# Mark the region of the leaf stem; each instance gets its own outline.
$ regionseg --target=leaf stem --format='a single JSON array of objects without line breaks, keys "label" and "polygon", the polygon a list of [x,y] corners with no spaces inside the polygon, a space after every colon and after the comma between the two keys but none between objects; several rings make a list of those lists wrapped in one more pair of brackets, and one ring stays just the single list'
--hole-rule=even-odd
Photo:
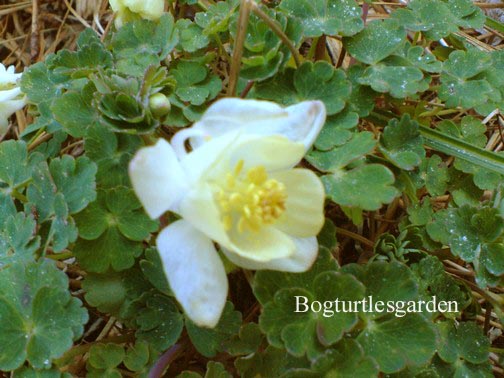
[{"label": "leaf stem", "polygon": [[240,7],[238,20],[237,27],[236,39],[234,44],[231,68],[230,67],[229,82],[227,92],[227,97],[233,97],[235,94],[239,74],[241,65],[241,60],[243,52],[243,46],[246,35],[246,31],[248,24],[248,20],[250,12],[250,4],[252,3],[247,0],[242,0]]}]

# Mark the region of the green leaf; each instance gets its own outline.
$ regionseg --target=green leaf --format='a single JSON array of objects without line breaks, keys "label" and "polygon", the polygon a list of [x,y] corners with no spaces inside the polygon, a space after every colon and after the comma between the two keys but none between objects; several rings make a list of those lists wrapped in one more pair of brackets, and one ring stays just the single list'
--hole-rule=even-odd
[{"label": "green leaf", "polygon": [[378,366],[373,359],[365,355],[361,346],[353,339],[344,339],[333,349],[328,350],[320,357],[312,363],[311,369],[296,369],[287,374],[286,377],[291,378],[331,377],[346,378],[362,378],[377,377],[379,372]]},{"label": "green leaf", "polygon": [[381,21],[376,21],[369,23],[367,27],[353,37],[347,37],[343,39],[345,48],[355,58],[363,63],[374,64],[382,60],[396,51],[403,45],[406,35],[406,31],[394,20],[388,19]]},{"label": "green leaf", "polygon": [[488,358],[490,343],[487,337],[484,336],[482,329],[472,322],[464,322],[455,327],[454,323],[450,321],[437,323],[437,326],[441,336],[438,343],[438,353],[442,360],[449,363],[455,363],[459,358],[474,364],[478,364],[486,362]]},{"label": "green leaf", "polygon": [[183,316],[179,311],[173,300],[163,295],[155,294],[148,297],[145,303],[145,307],[139,311],[136,317],[136,322],[139,327],[135,334],[138,340],[146,341],[156,349],[160,351],[164,351],[174,344],[180,336],[183,328]]},{"label": "green leaf", "polygon": [[377,143],[374,137],[373,133],[365,131],[353,134],[352,139],[341,146],[328,151],[313,151],[308,154],[306,158],[313,166],[322,171],[328,172],[340,170],[352,162],[372,152]]},{"label": "green leaf", "polygon": [[112,272],[108,272],[104,274],[88,273],[83,281],[82,286],[85,292],[85,299],[91,306],[95,307],[100,311],[104,313],[117,314],[121,306],[126,299],[127,289],[124,284],[124,281],[122,273]]},{"label": "green leaf", "polygon": [[33,369],[29,367],[22,367],[18,369],[13,373],[16,378],[71,378],[71,375],[68,373],[62,373],[59,369],[55,368],[48,370],[39,370]]},{"label": "green leaf", "polygon": [[390,120],[388,124],[384,129],[380,137],[380,150],[393,164],[402,169],[411,170],[420,164],[425,155],[425,151],[423,147],[423,140],[420,134],[417,122],[411,120],[409,114],[404,114],[401,120],[394,119]]},{"label": "green leaf", "polygon": [[346,109],[336,115],[328,117],[320,133],[315,142],[315,146],[318,150],[322,150],[326,151],[332,149],[333,147],[343,145],[351,139],[353,134],[352,130],[357,126],[359,118],[358,114],[354,112],[351,112]]},{"label": "green leaf", "polygon": [[235,365],[240,373],[241,378],[256,378],[260,376],[269,377],[289,377],[288,372],[291,371],[309,367],[310,365],[307,359],[303,358],[297,358],[288,353],[284,350],[268,346],[266,350],[257,352],[249,356],[239,358],[235,361]]},{"label": "green leaf", "polygon": [[96,176],[97,186],[103,188],[111,188],[117,186],[129,186],[130,184],[127,172],[129,162],[132,158],[134,153],[138,150],[140,143],[139,137],[120,133],[115,134],[103,127],[91,127],[85,139],[85,145],[86,155],[97,164],[98,170]]},{"label": "green leaf", "polygon": [[32,216],[26,216],[24,213],[20,212],[15,214],[9,215],[0,223],[0,268],[17,261],[23,261],[27,262],[33,260],[35,252],[40,245],[40,237],[35,236],[36,228],[36,223]]},{"label": "green leaf", "polygon": [[225,342],[233,335],[238,334],[241,323],[241,313],[237,311],[233,310],[233,306],[230,301],[227,301],[219,322],[215,328],[202,328],[193,323],[190,319],[186,318],[185,321],[186,328],[190,339],[197,351],[206,357],[212,357],[216,355],[218,351],[222,350]]},{"label": "green leaf", "polygon": [[0,324],[0,344],[10,347],[0,349],[0,370],[7,371],[19,368],[27,359],[34,368],[49,368],[52,359],[59,357],[73,345],[73,341],[82,335],[83,325],[89,319],[86,310],[81,307],[81,302],[76,298],[72,297],[67,289],[68,285],[68,277],[48,261],[42,260],[36,263],[32,262],[24,264],[19,262],[0,270],[0,316],[3,320]]},{"label": "green leaf", "polygon": [[242,325],[240,329],[239,334],[234,336],[225,343],[225,350],[230,354],[234,356],[245,355],[251,354],[258,350],[262,341],[263,337],[258,324],[254,323],[247,323]]},{"label": "green leaf", "polygon": [[145,342],[137,341],[134,345],[127,349],[125,357],[123,362],[126,367],[130,370],[136,372],[140,372],[144,370],[149,362],[150,357],[152,357],[149,348],[149,344]]},{"label": "green leaf", "polygon": [[182,49],[187,52],[191,53],[205,47],[209,44],[209,40],[207,36],[203,33],[202,28],[195,23],[188,19],[180,19],[176,21],[175,27],[178,31],[180,38],[179,43]]},{"label": "green leaf", "polygon": [[110,344],[96,344],[91,347],[89,353],[89,358],[86,365],[88,369],[88,377],[105,377],[109,378],[116,377],[118,378],[122,376],[117,367],[123,361],[125,354],[123,347],[116,344],[108,343]]},{"label": "green leaf", "polygon": [[171,69],[171,72],[177,81],[176,95],[183,101],[187,101],[194,105],[202,105],[208,100],[212,99],[219,93],[222,88],[222,81],[216,76],[209,73],[206,67],[197,62],[187,61],[179,61],[175,67]]},{"label": "green leaf", "polygon": [[393,186],[394,180],[393,174],[389,169],[382,165],[378,164],[367,164],[348,171],[338,171],[331,175],[327,175],[322,177],[327,196],[336,203],[343,206],[356,207],[366,210],[376,210],[380,208],[382,204],[389,203],[398,195],[398,190]]},{"label": "green leaf", "polygon": [[228,31],[229,23],[232,16],[236,11],[240,2],[237,0],[227,0],[229,1],[217,2],[209,6],[206,12],[198,12],[195,16],[195,21],[199,26],[203,28],[203,33],[208,36],[215,35],[219,33]]},{"label": "green leaf", "polygon": [[220,362],[208,361],[207,365],[207,369],[204,377],[199,374],[195,372],[189,371],[184,371],[175,378],[232,378],[232,376],[225,368]]},{"label": "green leaf", "polygon": [[74,251],[80,262],[87,269],[93,272],[104,272],[110,267],[117,271],[129,268],[133,265],[135,257],[140,256],[142,249],[142,245],[137,243],[149,237],[158,227],[158,222],[152,220],[147,217],[132,190],[124,187],[119,187],[107,190],[98,190],[98,199],[81,212],[75,216],[80,238],[77,242]]},{"label": "green leaf", "polygon": [[163,269],[163,266],[158,250],[154,248],[149,248],[145,250],[145,259],[140,260],[140,266],[142,271],[144,275],[149,281],[153,286],[163,293],[167,294],[171,292],[169,286],[166,276]]},{"label": "green leaf", "polygon": [[65,201],[68,206],[68,211],[72,214],[79,212],[83,209],[96,198],[95,185],[95,176],[97,169],[95,164],[88,157],[80,157],[75,159],[69,155],[63,155],[61,158],[53,159],[49,166],[51,174],[58,191],[63,194]]},{"label": "green leaf", "polygon": [[470,300],[470,293],[462,289],[461,285],[444,271],[443,265],[439,259],[433,256],[427,256],[411,267],[414,272],[418,275],[418,284],[421,291],[425,291],[426,295],[425,297],[428,301],[435,295],[438,302],[443,301],[449,302],[454,300],[457,304],[458,312],[445,312],[441,314],[447,318],[453,318],[457,317]]},{"label": "green leaf", "polygon": [[159,62],[166,58],[167,56],[177,44],[179,39],[178,31],[175,27],[173,16],[169,13],[165,13],[158,22],[154,22],[146,20],[139,20],[128,23],[113,34],[110,46],[116,59],[116,64],[120,73],[135,76],[142,76],[147,68],[151,65],[159,65]]},{"label": "green leaf", "polygon": [[425,182],[425,186],[427,190],[432,196],[436,196],[443,195],[446,191],[447,187],[447,183],[449,176],[447,168],[445,164],[442,160],[438,155],[432,155],[431,157],[423,160],[420,166],[421,176]]},{"label": "green leaf", "polygon": [[325,248],[330,251],[334,250],[337,245],[336,228],[334,224],[331,219],[327,218],[326,217],[324,225],[322,229],[317,236],[318,242],[320,246]]},{"label": "green leaf", "polygon": [[[28,181],[31,176],[31,168],[28,161],[27,145],[22,141],[7,140],[0,143],[0,161],[2,162],[0,168],[0,193],[10,194],[11,190]],[[3,187],[2,183],[8,186],[8,188]]]},{"label": "green leaf", "polygon": [[477,75],[491,66],[492,62],[492,58],[489,54],[476,50],[462,51],[458,50],[451,53],[448,60],[443,64],[443,71],[441,75],[441,86],[439,90],[439,98],[444,101],[448,107],[452,107],[461,106],[465,108],[471,108],[484,103],[491,97],[493,91],[491,85],[485,80],[480,79]]},{"label": "green leaf", "polygon": [[324,61],[319,61],[315,63],[309,62],[305,62],[296,70],[288,69],[282,74],[277,74],[273,78],[257,84],[255,90],[255,95],[259,98],[277,101],[285,105],[289,105],[306,100],[320,100],[324,102],[328,115],[336,114],[342,110],[351,92],[351,85],[346,79],[345,73],[341,70],[335,69],[328,63]]},{"label": "green leaf", "polygon": [[499,214],[497,209],[487,207],[479,209],[465,205],[459,208],[451,208],[439,211],[435,214],[432,222],[427,225],[427,230],[431,238],[444,244],[449,245],[453,254],[468,262],[472,262],[478,258],[482,245],[487,242],[492,242],[504,231],[504,220]]},{"label": "green leaf", "polygon": [[304,28],[304,33],[305,37],[318,37],[322,35],[341,35],[348,36],[353,35],[363,29],[364,25],[361,16],[361,10],[358,4],[352,0],[331,0],[327,1],[319,0],[312,1],[304,0],[282,0],[279,7],[300,20]]},{"label": "green leaf", "polygon": [[54,100],[50,108],[56,120],[63,126],[63,130],[70,135],[76,138],[85,136],[89,127],[100,120],[98,111],[92,102],[94,89],[92,83],[80,91],[71,90]]},{"label": "green leaf", "polygon": [[375,91],[383,93],[390,93],[391,96],[397,98],[404,98],[413,95],[417,93],[426,91],[429,87],[430,78],[425,78],[421,70],[416,67],[408,66],[390,66],[382,64],[377,64],[368,67],[360,78],[358,82],[363,85],[369,85]]},{"label": "green leaf", "polygon": [[403,317],[394,317],[374,323],[374,322],[369,323],[364,331],[357,337],[357,341],[361,344],[367,356],[374,358],[380,367],[380,371],[387,373],[391,373],[400,371],[407,365],[419,366],[428,362],[435,352],[436,348],[436,334],[431,323],[426,320],[422,315],[414,313]]},{"label": "green leaf", "polygon": [[[350,331],[357,323],[357,314],[349,312],[339,312],[334,303],[335,298],[345,301],[359,300],[363,297],[365,290],[362,284],[351,275],[334,272],[325,272],[317,275],[308,290],[295,287],[284,288],[276,292],[274,299],[266,304],[259,319],[260,327],[266,334],[271,345],[278,347],[285,347],[289,353],[295,356],[302,356],[306,353],[307,357],[312,360],[321,354],[324,346],[329,346],[340,340],[345,332]],[[318,303],[317,307],[312,307]]]},{"label": "green leaf", "polygon": [[400,22],[406,28],[413,31],[423,31],[430,40],[437,40],[457,31],[459,26],[465,28],[482,28],[485,20],[484,13],[469,0],[452,0],[448,1],[430,0],[412,0],[406,9],[399,9],[392,13],[392,17]]}]

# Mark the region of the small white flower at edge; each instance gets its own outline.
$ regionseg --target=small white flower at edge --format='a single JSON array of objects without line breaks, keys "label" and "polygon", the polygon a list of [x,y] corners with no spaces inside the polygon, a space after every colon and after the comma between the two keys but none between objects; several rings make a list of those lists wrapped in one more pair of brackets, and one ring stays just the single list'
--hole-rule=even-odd
[{"label": "small white flower at edge", "polygon": [[26,104],[26,100],[17,83],[22,75],[22,73],[16,74],[14,70],[14,66],[10,66],[6,68],[3,64],[0,64],[0,136],[4,134],[7,130],[8,124],[8,118],[15,112],[23,108]]},{"label": "small white flower at edge", "polygon": [[[218,243],[230,262],[247,269],[268,269],[292,272],[308,271],[316,258],[318,251],[317,235],[324,223],[323,205],[325,196],[322,183],[315,173],[307,169],[295,168],[315,139],[325,121],[325,107],[320,101],[308,101],[284,109],[270,102],[250,100],[223,99],[210,107],[200,121],[191,128],[183,130],[172,139],[173,146],[161,138],[154,146],[141,148],[130,163],[129,174],[136,193],[150,217],[157,218],[169,209],[182,217],[161,231],[157,239],[157,245],[170,287],[189,318],[199,326],[214,327],[218,322],[226,301],[228,284],[223,264],[213,244]],[[195,149],[188,154],[181,144],[189,136]]]}]

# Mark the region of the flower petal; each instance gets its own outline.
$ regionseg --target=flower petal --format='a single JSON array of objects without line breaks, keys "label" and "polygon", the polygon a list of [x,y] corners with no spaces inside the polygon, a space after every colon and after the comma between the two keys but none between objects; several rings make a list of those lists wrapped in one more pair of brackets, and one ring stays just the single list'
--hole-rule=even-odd
[{"label": "flower petal", "polygon": [[246,134],[257,135],[282,135],[293,141],[302,143],[307,151],[311,147],[325,122],[326,112],[324,104],[319,101],[307,101],[285,108],[275,103],[267,101],[249,100],[234,98],[226,98],[218,101],[209,107],[199,122],[195,123],[192,128],[201,132],[191,135],[191,145],[196,148],[202,145],[208,137],[216,137],[232,130],[243,129]]},{"label": "flower petal", "polygon": [[146,211],[151,218],[156,218],[168,210],[176,211],[181,198],[188,189],[188,181],[184,172],[170,144],[161,138],[154,146],[145,147],[139,150],[129,164],[129,175],[134,189]]},{"label": "flower petal", "polygon": [[296,247],[291,237],[273,227],[267,227],[263,226],[257,231],[248,231],[240,232],[235,229],[230,231],[229,236],[232,244],[229,250],[238,255],[249,260],[260,262],[267,262],[276,259],[290,257],[294,252]]},{"label": "flower petal", "polygon": [[223,264],[213,245],[212,241],[184,220],[179,220],[170,225],[161,232],[157,239],[157,245],[163,265],[164,270],[171,288],[177,299],[190,319],[199,326],[210,327],[215,327],[220,319],[226,300],[228,289],[228,283]]},{"label": "flower petal", "polygon": [[261,165],[265,167],[267,171],[273,171],[286,169],[295,166],[303,157],[305,152],[302,144],[293,142],[286,138],[281,136],[268,136],[264,137],[250,137],[242,142],[234,144],[230,154],[230,167],[234,167],[240,160],[244,161],[244,170]]},{"label": "flower petal", "polygon": [[207,184],[201,184],[188,192],[180,204],[180,213],[182,217],[193,225],[197,229],[213,240],[224,246],[230,246],[230,242],[223,225],[220,212],[215,202],[212,187]]},{"label": "flower petal", "polygon": [[7,130],[8,126],[8,118],[14,113],[18,110],[22,109],[26,103],[24,99],[18,100],[12,100],[8,101],[0,102],[0,136],[4,134]]},{"label": "flower petal", "polygon": [[129,8],[132,12],[140,14],[142,18],[151,20],[155,20],[161,17],[163,13],[164,9],[164,0],[123,0],[124,5]]},{"label": "flower petal", "polygon": [[271,178],[275,179],[285,185],[287,194],[286,206],[285,211],[274,226],[280,230],[290,235],[297,237],[304,238],[317,235],[323,226],[324,222],[324,206],[325,194],[323,184],[317,175],[310,170],[298,168],[279,172],[272,173]]},{"label": "flower petal", "polygon": [[248,259],[238,255],[225,248],[221,250],[230,261],[236,265],[249,270],[275,270],[289,272],[302,272],[306,271],[311,267],[317,256],[318,252],[318,243],[316,237],[310,237],[308,238],[292,238],[296,248],[293,254],[289,257],[276,259],[266,262],[260,262]]}]

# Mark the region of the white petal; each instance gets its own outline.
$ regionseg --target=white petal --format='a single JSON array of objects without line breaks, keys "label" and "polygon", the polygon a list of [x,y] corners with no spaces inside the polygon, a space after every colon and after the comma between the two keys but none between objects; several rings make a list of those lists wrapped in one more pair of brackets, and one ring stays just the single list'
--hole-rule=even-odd
[{"label": "white petal", "polygon": [[157,239],[157,245],[163,265],[164,270],[171,288],[177,299],[190,319],[199,326],[210,327],[216,327],[225,305],[228,289],[228,283],[223,264],[210,239],[195,229],[187,222],[182,219],[170,225],[161,232]]},{"label": "white petal", "polygon": [[326,112],[324,104],[319,101],[306,101],[283,109],[278,104],[266,101],[246,100],[235,98],[226,98],[218,101],[209,107],[199,122],[195,123],[192,128],[199,132],[189,136],[193,148],[200,147],[209,137],[214,138],[232,130],[242,129],[246,134],[257,135],[282,135],[295,142],[302,143],[307,151],[311,147],[325,122]]},{"label": "white petal", "polygon": [[164,0],[123,0],[123,4],[131,10],[132,12],[140,14],[142,18],[151,20],[155,20],[161,17],[163,13],[164,9]]},{"label": "white petal", "polygon": [[221,214],[215,202],[213,192],[211,186],[207,184],[200,184],[188,192],[180,204],[180,213],[183,218],[189,222],[200,231],[213,240],[224,246],[230,246],[230,242],[221,219]]},{"label": "white petal", "polygon": [[289,272],[303,272],[309,270],[316,258],[318,253],[318,243],[316,237],[311,237],[307,238],[291,238],[296,246],[294,253],[290,257],[276,259],[266,262],[260,262],[253,260],[251,260],[236,254],[227,249],[223,248],[222,249],[227,258],[236,265],[251,270],[275,270]]},{"label": "white petal", "polygon": [[13,88],[8,90],[0,90],[0,102],[2,102],[15,99],[17,97],[22,93],[20,88],[18,87]]},{"label": "white petal", "polygon": [[12,100],[8,101],[0,102],[0,136],[7,131],[8,123],[8,119],[12,114],[18,110],[22,109],[26,103],[24,99],[18,100]]},{"label": "white petal", "polygon": [[1,89],[7,85],[11,84],[16,84],[17,80],[22,76],[22,73],[20,73],[16,74],[14,70],[15,70],[14,66],[5,67],[4,65],[0,63],[0,89]]},{"label": "white petal", "polygon": [[188,189],[188,182],[185,174],[170,144],[161,138],[154,146],[144,147],[137,152],[129,165],[129,175],[134,189],[146,211],[151,218],[156,218],[168,210],[177,211],[179,202]]}]

